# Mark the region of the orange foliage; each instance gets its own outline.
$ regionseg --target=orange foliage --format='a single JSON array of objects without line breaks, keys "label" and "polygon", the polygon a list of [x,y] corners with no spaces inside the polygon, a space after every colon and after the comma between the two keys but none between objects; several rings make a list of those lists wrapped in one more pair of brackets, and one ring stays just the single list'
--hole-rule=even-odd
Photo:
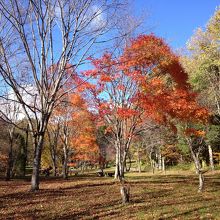
[{"label": "orange foliage", "polygon": [[[133,121],[137,127],[137,122],[142,123],[146,119],[154,120],[158,123],[163,123],[168,125],[174,130],[176,130],[173,123],[174,119],[180,121],[203,122],[207,122],[209,114],[206,109],[198,105],[196,98],[196,94],[191,91],[188,82],[188,76],[182,67],[179,61],[179,57],[172,52],[169,46],[165,43],[163,39],[150,34],[151,35],[142,35],[132,40],[130,45],[126,47],[122,56],[117,59],[113,59],[111,55],[107,53],[103,55],[100,59],[91,59],[95,69],[89,72],[95,75],[93,78],[97,80],[96,87],[92,92],[96,103],[96,107],[99,111],[100,115],[104,118],[108,115],[110,119],[115,118],[119,120],[125,120],[132,119],[135,115],[138,119]],[[163,78],[167,75],[175,82],[172,86],[168,86]],[[107,124],[110,123],[117,123],[117,120],[108,120]],[[100,94],[107,97],[104,102],[100,97]],[[131,126],[134,125],[127,123]],[[88,75],[88,70],[86,74]]]},{"label": "orange foliage", "polygon": [[127,69],[127,73],[131,67],[135,67],[137,75],[138,70],[140,75],[153,74],[157,75],[160,74],[164,75],[168,73],[179,86],[184,87],[188,86],[187,79],[188,81],[188,76],[180,64],[179,59],[171,50],[169,46],[165,43],[163,39],[156,36],[152,34],[148,35],[141,35],[132,41],[130,46],[127,47],[121,59],[122,65],[122,69]]},{"label": "orange foliage", "polygon": [[74,151],[74,159],[83,160],[95,161],[98,160],[98,146],[96,142],[95,127],[93,119],[93,115],[88,110],[85,102],[79,94],[75,94],[71,96],[71,103],[72,103],[74,107],[78,107],[77,111],[73,111],[71,118],[71,125],[73,128],[74,132],[71,138],[71,143],[73,147]]},{"label": "orange foliage", "polygon": [[185,130],[185,135],[189,136],[193,135],[194,136],[200,137],[204,137],[206,133],[205,132],[205,131],[193,129],[194,128],[189,128]]},{"label": "orange foliage", "polygon": [[120,106],[117,110],[117,113],[119,117],[124,119],[129,118],[133,116],[138,114],[138,111],[132,110],[134,109],[124,108],[120,108]]}]

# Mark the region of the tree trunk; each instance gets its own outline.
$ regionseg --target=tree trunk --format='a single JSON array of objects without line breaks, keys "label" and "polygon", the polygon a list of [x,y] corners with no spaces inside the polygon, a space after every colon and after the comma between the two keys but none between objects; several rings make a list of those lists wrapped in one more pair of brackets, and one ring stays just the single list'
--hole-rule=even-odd
[{"label": "tree trunk", "polygon": [[122,180],[120,181],[121,185],[120,187],[120,191],[122,198],[122,203],[124,204],[129,203],[130,199],[130,187],[125,185],[124,180]]},{"label": "tree trunk", "polygon": [[153,160],[151,160],[152,173],[154,174],[155,172],[155,161]]},{"label": "tree trunk", "polygon": [[117,145],[116,150],[116,155],[115,162],[116,166],[115,167],[115,174],[114,179],[118,179],[120,175],[119,172],[119,150]]},{"label": "tree trunk", "polygon": [[31,191],[34,191],[39,190],[39,177],[40,171],[41,159],[42,147],[43,149],[44,133],[42,132],[36,136],[33,136],[33,140],[35,147],[34,159],[33,163],[33,167],[31,183]]},{"label": "tree trunk", "polygon": [[117,170],[119,171],[118,174],[118,179],[124,179],[125,164],[125,161],[123,160],[121,161],[119,161],[118,166],[119,169]]},{"label": "tree trunk", "polygon": [[139,148],[137,152],[137,158],[138,156],[137,160],[138,172],[141,173],[141,162]]},{"label": "tree trunk", "polygon": [[63,151],[64,155],[63,156],[63,172],[62,170],[63,175],[63,179],[67,179],[68,177],[68,169],[67,165],[68,161],[68,150],[65,144],[64,143]]},{"label": "tree trunk", "polygon": [[29,132],[28,130],[29,126],[27,125],[26,135],[25,139],[25,143],[23,147],[23,155],[22,170],[22,176],[25,177],[26,173],[27,158],[28,150],[28,142]]},{"label": "tree trunk", "polygon": [[162,157],[160,152],[159,150],[158,157],[158,169],[161,170],[162,170]]},{"label": "tree trunk", "polygon": [[[56,128],[56,130],[52,130],[50,134],[50,131],[48,130],[47,129],[48,138],[50,145],[50,153],[52,161],[53,175],[53,176],[57,176],[57,151],[58,139],[60,132],[60,125],[59,122]],[[51,134],[52,133],[52,136]]]},{"label": "tree trunk", "polygon": [[209,159],[210,166],[212,171],[214,170],[214,165],[213,158],[213,154],[211,145],[208,145]]},{"label": "tree trunk", "polygon": [[199,172],[199,185],[198,192],[202,192],[204,188],[204,176],[201,170]]},{"label": "tree trunk", "polygon": [[8,155],[8,159],[6,173],[6,181],[9,181],[11,178],[13,163],[13,154],[12,149],[13,151],[12,147],[12,143],[10,143],[9,151]]},{"label": "tree trunk", "polygon": [[120,149],[120,146],[117,146],[116,149],[116,163],[115,174],[114,178],[117,179],[122,179],[124,178],[124,174],[126,165],[126,158],[127,154],[125,151],[123,156]]},{"label": "tree trunk", "polygon": [[14,162],[13,159],[13,149],[14,133],[14,128],[13,128],[9,130],[9,146],[8,159],[6,173],[6,181],[9,181],[10,180],[12,176],[13,162]]},{"label": "tree trunk", "polygon": [[200,163],[198,155],[196,155],[195,154],[194,159],[196,170],[196,174],[198,174],[199,180],[199,185],[198,192],[202,192],[204,188],[204,177],[202,171],[201,163]]},{"label": "tree trunk", "polygon": [[191,155],[194,161],[195,166],[196,170],[196,174],[198,174],[199,179],[199,183],[198,192],[202,192],[204,188],[204,177],[202,172],[202,168],[199,158],[199,151],[200,153],[199,149],[197,153],[193,151],[192,141],[188,139],[186,139],[188,143],[188,145],[190,149]]},{"label": "tree trunk", "polygon": [[116,160],[115,177],[113,178],[118,179],[119,179],[120,183],[120,192],[122,199],[122,203],[125,204],[129,202],[130,193],[130,189],[129,187],[125,185],[124,176],[124,174],[126,166],[126,161],[127,151],[123,152],[123,156],[121,150],[120,145],[116,145]]},{"label": "tree trunk", "polygon": [[124,204],[129,203],[130,195],[130,187],[125,185],[125,181],[124,177],[126,162],[126,152],[124,152],[123,158],[121,155],[121,159],[119,163],[119,171],[120,169],[119,175],[120,173],[119,177],[120,183],[121,184],[120,191],[122,198],[122,203]]},{"label": "tree trunk", "polygon": [[165,157],[162,157],[162,171],[165,172]]},{"label": "tree trunk", "polygon": [[52,161],[53,175],[53,176],[57,176],[57,162],[56,153],[55,146],[52,144],[50,147],[51,157]]},{"label": "tree trunk", "polygon": [[54,175],[56,178],[57,174],[57,169],[56,160],[56,156],[54,156],[54,158],[52,160],[53,173],[53,177]]},{"label": "tree trunk", "polygon": [[[131,159],[130,154],[127,154],[127,157],[125,167],[126,172],[129,172],[131,168]],[[127,160],[128,158],[128,162],[127,164]]]}]

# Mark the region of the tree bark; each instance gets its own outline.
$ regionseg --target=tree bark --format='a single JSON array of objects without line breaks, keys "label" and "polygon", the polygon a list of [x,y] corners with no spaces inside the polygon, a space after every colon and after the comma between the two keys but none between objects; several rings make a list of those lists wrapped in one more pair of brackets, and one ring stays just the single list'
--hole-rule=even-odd
[{"label": "tree bark", "polygon": [[212,171],[214,170],[214,165],[213,158],[213,154],[211,145],[208,145],[209,159],[210,166]]},{"label": "tree bark", "polygon": [[48,138],[50,146],[50,153],[52,161],[53,175],[53,176],[57,176],[57,150],[58,140],[60,133],[60,123],[59,120],[56,128],[54,131],[51,127],[51,129],[47,129]]},{"label": "tree bark", "polygon": [[52,159],[53,175],[55,178],[57,175],[57,168],[56,159],[56,155],[54,155],[54,157]]},{"label": "tree bark", "polygon": [[50,143],[50,150],[52,162],[53,174],[53,176],[57,176],[57,157],[55,147],[56,149],[55,143]]},{"label": "tree bark", "polygon": [[192,140],[187,139],[188,145],[190,149],[191,155],[194,161],[196,172],[197,176],[198,174],[199,179],[199,183],[198,192],[202,192],[204,188],[204,178],[202,170],[202,168],[199,158],[199,151],[200,153],[199,149],[198,152],[195,152],[193,151]]},{"label": "tree bark", "polygon": [[198,192],[202,192],[204,188],[204,176],[201,170],[199,170],[198,174],[199,172],[198,176],[199,174],[199,185]]},{"label": "tree bark", "polygon": [[44,132],[42,132],[37,135],[33,135],[33,141],[35,146],[35,150],[33,163],[33,167],[31,183],[31,191],[34,191],[39,190],[39,176],[40,172],[41,158],[42,151],[44,138]]},{"label": "tree bark", "polygon": [[10,144],[8,156],[8,159],[6,173],[6,181],[9,181],[11,178],[12,169],[13,165],[13,154],[12,149],[13,151],[12,146],[12,144]]},{"label": "tree bark", "polygon": [[138,172],[141,173],[141,165],[140,152],[138,148],[137,153],[137,158],[138,156],[137,160]]},{"label": "tree bark", "polygon": [[23,155],[22,170],[22,176],[25,177],[26,175],[26,170],[27,160],[28,148],[28,144],[29,130],[28,132],[29,126],[27,125],[26,135],[25,139],[25,143],[23,147]]},{"label": "tree bark", "polygon": [[121,145],[117,143],[116,146],[116,160],[115,177],[113,178],[118,179],[119,179],[120,183],[120,192],[122,199],[122,203],[125,204],[129,202],[130,193],[130,189],[129,187],[125,185],[124,175],[126,166],[126,161],[127,151],[125,150],[122,155],[121,149]]},{"label": "tree bark", "polygon": [[199,181],[199,185],[198,192],[202,192],[204,188],[204,177],[202,171],[201,165],[198,157],[197,156],[193,157],[196,159],[194,159],[196,170],[197,175],[198,173]]},{"label": "tree bark", "polygon": [[13,166],[13,150],[14,134],[14,128],[13,128],[9,130],[9,146],[8,159],[6,173],[6,181],[9,181],[11,179]]},{"label": "tree bark", "polygon": [[68,169],[67,165],[68,161],[68,150],[65,144],[64,143],[63,151],[64,155],[63,156],[63,169],[62,173],[63,175],[63,179],[67,179],[68,177]]},{"label": "tree bark", "polygon": [[125,185],[125,184],[124,180],[120,180],[121,185],[120,187],[120,191],[122,198],[122,203],[124,204],[129,203],[130,199],[130,187]]},{"label": "tree bark", "polygon": [[158,169],[161,170],[162,170],[162,158],[160,150],[159,149],[158,156]]},{"label": "tree bark", "polygon": [[[126,172],[129,172],[131,168],[131,159],[130,154],[127,154],[127,157],[125,167]],[[127,160],[128,158],[129,162],[127,164]]]},{"label": "tree bark", "polygon": [[162,157],[162,171],[165,172],[165,157]]},{"label": "tree bark", "polygon": [[153,160],[151,160],[152,173],[154,174],[155,172],[155,161]]},{"label": "tree bark", "polygon": [[119,149],[117,145],[116,149],[116,153],[115,164],[116,164],[115,169],[115,174],[114,179],[118,179],[120,175],[119,172]]}]

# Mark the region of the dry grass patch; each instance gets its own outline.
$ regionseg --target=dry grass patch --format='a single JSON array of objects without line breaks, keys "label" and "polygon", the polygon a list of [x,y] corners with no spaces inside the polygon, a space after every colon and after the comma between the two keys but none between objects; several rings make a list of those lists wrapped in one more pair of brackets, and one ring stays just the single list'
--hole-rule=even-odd
[{"label": "dry grass patch", "polygon": [[162,174],[153,176],[148,174],[129,174],[128,179],[131,189],[131,203],[125,206],[121,205],[121,201],[118,183],[109,178],[104,178],[92,176],[84,177],[74,177],[68,180],[56,179],[52,178],[48,179],[43,179],[41,185],[39,192],[29,192],[29,182],[24,180],[0,181],[0,219],[220,219],[220,172],[206,175],[206,189],[203,193],[197,194],[197,177],[191,174],[177,175],[164,175]]}]

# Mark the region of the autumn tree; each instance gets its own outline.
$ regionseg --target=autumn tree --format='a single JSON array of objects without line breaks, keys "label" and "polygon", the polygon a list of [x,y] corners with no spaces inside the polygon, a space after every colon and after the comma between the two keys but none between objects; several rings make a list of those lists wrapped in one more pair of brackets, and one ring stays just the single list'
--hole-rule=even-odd
[{"label": "autumn tree", "polygon": [[137,105],[133,99],[137,90],[136,83],[122,71],[121,72],[120,67],[118,64],[118,60],[113,58],[110,54],[105,54],[101,59],[97,59],[92,61],[95,66],[95,69],[91,71],[87,71],[86,75],[92,76],[96,81],[96,85],[90,90],[93,96],[95,105],[93,109],[97,109],[101,120],[106,126],[106,133],[111,133],[111,135],[108,135],[109,141],[115,148],[116,153],[115,158],[116,163],[115,174],[115,178],[118,178],[122,184],[121,190],[123,195],[124,201],[122,202],[128,202],[128,197],[124,195],[126,195],[126,188],[124,185],[124,175],[126,159],[127,155],[134,133],[138,132],[141,126],[137,129],[139,122],[139,117],[141,114],[141,110],[139,110]]},{"label": "autumn tree", "polygon": [[[121,1],[102,1],[90,0],[64,1],[22,0],[2,0],[0,3],[1,24],[0,31],[0,69],[1,77],[6,85],[5,90],[13,91],[14,97],[9,100],[20,104],[24,117],[28,120],[30,132],[32,136],[34,149],[33,170],[31,184],[31,190],[39,190],[39,173],[41,157],[45,134],[49,120],[55,106],[63,95],[59,92],[70,77],[65,77],[68,68],[66,64],[71,63],[75,71],[83,62],[89,53],[95,53],[90,50],[94,45],[107,40],[110,35],[111,27],[117,23],[119,17],[114,14],[120,14],[119,10],[122,9]],[[5,92],[2,88],[1,93],[1,98],[6,99]]]},{"label": "autumn tree", "polygon": [[[166,85],[162,86],[161,81],[156,81],[161,85],[155,89],[155,92],[151,87],[151,91],[154,91],[155,98],[158,101],[151,104],[157,111],[157,116],[161,123],[164,124],[172,129],[174,133],[178,131],[177,126],[181,125],[182,129],[182,134],[187,141],[196,170],[199,177],[199,191],[203,190],[203,185],[204,180],[203,175],[203,171],[200,162],[200,158],[202,149],[204,145],[202,141],[197,141],[196,148],[192,146],[192,141],[200,139],[203,140],[199,136],[201,129],[197,129],[196,126],[200,125],[204,125],[208,123],[209,113],[207,109],[199,105],[196,99],[197,95],[193,92],[188,89],[176,87],[166,89]],[[145,93],[142,100],[143,108],[146,108],[145,102],[148,98]],[[192,131],[192,134],[189,132],[186,131]]]},{"label": "autumn tree", "polygon": [[[116,150],[116,164],[115,177],[119,179],[123,184],[126,157],[130,146],[135,135],[149,127],[149,120],[175,127],[170,119],[176,118],[181,119],[189,118],[194,113],[198,114],[194,108],[190,112],[187,101],[192,101],[191,105],[195,105],[195,95],[188,90],[189,86],[187,82],[188,77],[181,65],[178,58],[171,50],[164,40],[151,34],[149,35],[142,35],[131,41],[131,44],[125,48],[124,52],[120,58],[114,58],[111,54],[107,53],[100,59],[91,59],[95,69],[86,72],[85,74],[91,76],[97,82],[91,90],[96,104],[95,108],[99,110],[100,115],[107,127],[106,131],[112,133],[111,140]],[[169,75],[172,85],[168,86],[164,78]],[[125,188],[122,183],[122,193]]]},{"label": "autumn tree", "polygon": [[188,54],[182,58],[182,62],[186,70],[189,74],[189,78],[194,90],[199,92],[198,101],[204,105],[209,109],[212,114],[210,118],[210,124],[206,130],[207,134],[206,142],[206,146],[209,150],[211,168],[214,169],[212,157],[212,150],[213,146],[218,152],[219,150],[217,142],[219,138],[218,129],[220,122],[220,86],[219,88],[220,80],[220,75],[219,50],[220,46],[219,42],[220,24],[219,25],[220,17],[220,10],[218,7],[214,14],[211,18],[207,24],[205,29],[198,28],[187,44]]},{"label": "autumn tree", "polygon": [[[100,120],[104,119],[104,123],[106,124],[106,133],[109,132],[113,135],[109,135],[110,141],[115,147],[116,151],[116,163],[115,178],[124,178],[124,169],[127,152],[137,123],[139,113],[136,105],[132,104],[132,99],[134,96],[137,88],[135,83],[121,71],[118,65],[118,61],[113,59],[110,54],[105,54],[101,59],[93,60],[93,64],[95,65],[96,69],[92,71],[87,71],[86,74],[89,74],[94,77],[97,81],[96,88],[92,88],[91,91],[94,98],[95,104],[95,108],[99,110]],[[106,98],[101,96],[101,94],[105,94]]]},{"label": "autumn tree", "polygon": [[[196,91],[200,92],[202,101],[212,110],[214,114],[220,115],[220,87],[219,89],[220,79],[219,73],[220,69],[219,56],[219,51],[220,43],[219,45],[220,29],[220,23],[219,25],[220,17],[220,9],[217,9],[215,13],[206,26],[205,30],[198,28],[193,36],[192,36],[187,45],[189,52],[189,56],[184,58],[183,59],[183,64],[188,72],[190,77],[190,81]],[[206,99],[202,99],[202,96],[206,97]]]},{"label": "autumn tree", "polygon": [[[149,80],[143,80],[139,77],[138,80],[142,89],[138,96],[142,107],[149,117],[149,114],[155,120],[160,123],[165,124],[175,131],[176,131],[176,124],[179,122],[189,124],[207,123],[208,116],[208,110],[197,103],[197,94],[193,92],[188,83],[188,76],[180,63],[180,58],[171,52],[171,51],[167,45],[163,45],[159,38],[153,44],[152,40],[148,47],[144,47],[145,43],[149,37],[142,36],[139,40],[135,41],[134,46],[134,53],[132,53],[132,49],[129,48],[125,54],[129,59],[129,63],[134,66],[140,64],[139,70],[136,68],[139,72],[140,76],[146,76],[146,72]],[[196,169],[198,162],[192,154]],[[202,172],[199,168],[199,181]],[[164,75],[172,77],[168,80]],[[154,48],[157,44],[159,45],[157,49]],[[152,59],[153,63],[148,61]],[[173,81],[169,82],[171,78]]]},{"label": "autumn tree", "polygon": [[99,157],[99,149],[97,143],[96,131],[95,122],[95,118],[93,114],[88,109],[88,107],[85,100],[78,94],[71,97],[72,102],[74,106],[78,108],[77,111],[73,112],[71,118],[72,116],[71,126],[73,127],[74,131],[74,132],[71,137],[71,144],[73,148],[73,155],[72,159],[79,161],[84,164],[88,163],[93,164],[94,164],[98,161]]}]

